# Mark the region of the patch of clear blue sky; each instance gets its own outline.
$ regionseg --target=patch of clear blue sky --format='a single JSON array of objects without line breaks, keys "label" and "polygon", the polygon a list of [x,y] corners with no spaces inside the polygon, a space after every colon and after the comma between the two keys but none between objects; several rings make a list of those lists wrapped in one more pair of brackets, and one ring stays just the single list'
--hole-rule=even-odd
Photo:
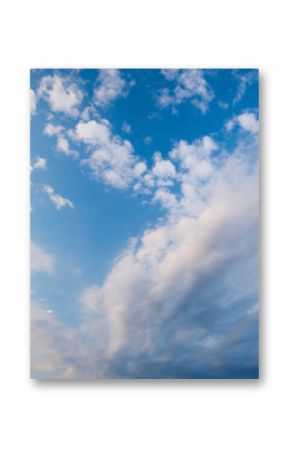
[{"label": "patch of clear blue sky", "polygon": [[[44,127],[48,121],[49,107],[45,101],[38,100],[37,115],[33,116],[31,123],[31,161],[40,156],[47,160],[47,170],[36,170],[32,176],[31,203],[32,207],[31,220],[31,239],[56,257],[56,273],[52,276],[40,274],[32,276],[32,288],[37,298],[43,298],[48,308],[52,308],[59,319],[72,325],[78,321],[79,315],[76,300],[83,289],[89,285],[102,282],[120,251],[125,248],[130,238],[139,235],[146,228],[164,216],[164,212],[156,205],[143,202],[144,196],[133,196],[130,190],[119,190],[106,187],[90,178],[80,167],[79,161],[56,152],[56,139],[43,134]],[[127,96],[117,98],[110,106],[98,107],[99,114],[110,121],[113,133],[129,139],[134,147],[135,152],[151,166],[153,153],[159,150],[165,158],[175,142],[182,139],[190,142],[205,135],[210,135],[222,143],[225,136],[224,123],[233,116],[247,110],[258,110],[258,74],[253,82],[248,86],[239,102],[234,102],[239,86],[240,81],[233,70],[205,70],[205,76],[215,95],[205,115],[188,101],[177,106],[177,113],[173,115],[171,107],[162,109],[155,103],[158,90],[171,85],[161,74],[159,70],[122,70],[122,76],[132,83]],[[97,86],[98,71],[93,69],[76,71],[66,70],[41,70],[31,71],[31,87],[36,91],[42,76],[55,74],[71,75],[80,87],[85,96],[81,106],[82,111],[92,100],[93,89]],[[44,184],[51,185],[57,193],[74,202],[75,209],[66,208],[58,211],[41,190]],[[60,124],[72,129],[80,119],[69,117],[61,113],[55,113],[51,123]],[[123,122],[129,123],[133,132],[128,135],[122,130]],[[86,153],[85,146],[79,146],[83,158]],[[145,144],[144,138],[151,136],[151,144]],[[227,148],[231,149],[231,141],[227,141]],[[247,74],[247,70],[238,72],[238,74]]]}]

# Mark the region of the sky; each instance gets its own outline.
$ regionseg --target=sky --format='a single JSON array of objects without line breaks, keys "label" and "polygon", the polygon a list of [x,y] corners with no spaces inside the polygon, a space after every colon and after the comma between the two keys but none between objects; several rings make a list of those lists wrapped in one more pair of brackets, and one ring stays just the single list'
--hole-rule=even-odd
[{"label": "sky", "polygon": [[71,69],[32,69],[30,82],[31,155],[31,377],[39,379],[75,379],[88,380],[112,378],[250,379],[259,377],[258,342],[259,257],[258,238],[259,185],[258,142],[259,73],[253,69]]}]

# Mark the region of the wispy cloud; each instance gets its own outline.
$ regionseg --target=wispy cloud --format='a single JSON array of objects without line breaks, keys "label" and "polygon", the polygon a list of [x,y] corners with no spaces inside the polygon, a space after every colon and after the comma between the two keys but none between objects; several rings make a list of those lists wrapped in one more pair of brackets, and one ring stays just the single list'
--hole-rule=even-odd
[{"label": "wispy cloud", "polygon": [[77,158],[80,156],[76,150],[72,150],[70,147],[68,139],[64,138],[66,137],[59,136],[57,140],[57,150],[62,153],[68,156],[71,156]]},{"label": "wispy cloud", "polygon": [[47,168],[47,162],[45,158],[37,157],[36,161],[31,165],[31,171],[36,170],[38,169],[43,170]]},{"label": "wispy cloud", "polygon": [[79,154],[76,150],[72,150],[70,147],[69,141],[66,137],[66,132],[63,126],[59,125],[55,125],[51,123],[47,123],[44,129],[44,134],[49,136],[50,137],[56,136],[57,137],[56,146],[56,150],[61,153],[67,156],[72,156],[70,157],[79,158]]},{"label": "wispy cloud", "polygon": [[64,128],[62,125],[55,125],[51,123],[47,123],[45,126],[44,131],[43,130],[44,134],[45,134],[51,137],[52,136],[60,135]]},{"label": "wispy cloud", "polygon": [[247,88],[257,79],[257,70],[243,71],[234,70],[234,73],[233,71],[234,76],[238,81],[238,86],[236,94],[234,98],[233,103],[234,105],[241,101],[241,100],[246,92]]},{"label": "wispy cloud", "polygon": [[74,204],[69,200],[63,197],[56,193],[55,192],[53,188],[51,186],[45,185],[43,188],[43,190],[48,196],[51,201],[55,206],[57,210],[59,210],[65,207],[74,208]]},{"label": "wispy cloud", "polygon": [[214,93],[206,80],[202,70],[194,69],[174,70],[167,69],[161,71],[166,80],[173,84],[171,87],[166,87],[162,89],[158,96],[158,104],[163,108],[170,106],[174,107],[184,102],[189,101],[203,113],[207,112],[209,104],[214,99]]},{"label": "wispy cloud", "polygon": [[49,274],[50,274],[54,271],[55,261],[54,256],[48,253],[41,247],[32,242],[31,241],[30,254],[30,261],[31,271],[34,272],[43,272]]}]

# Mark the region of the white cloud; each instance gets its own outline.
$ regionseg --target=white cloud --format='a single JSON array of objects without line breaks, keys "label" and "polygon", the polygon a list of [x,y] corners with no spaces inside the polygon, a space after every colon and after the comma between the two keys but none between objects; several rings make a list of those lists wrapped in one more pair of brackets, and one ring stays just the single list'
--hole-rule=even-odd
[{"label": "white cloud", "polygon": [[237,117],[237,120],[239,124],[244,130],[254,133],[258,132],[259,127],[259,123],[254,113],[243,113]]},{"label": "white cloud", "polygon": [[161,204],[164,208],[169,210],[170,211],[174,210],[177,206],[177,201],[176,196],[165,188],[159,187],[155,192],[153,198],[153,202],[157,202]]},{"label": "white cloud", "polygon": [[61,77],[57,75],[52,76],[47,76],[43,77],[40,83],[37,93],[38,97],[42,98],[47,101],[50,107],[53,112],[62,112],[70,116],[77,116],[79,113],[78,107],[79,107],[83,99],[83,95],[77,84],[72,81],[69,77]]},{"label": "white cloud", "polygon": [[67,206],[68,207],[73,209],[74,207],[73,203],[69,200],[55,193],[53,188],[51,186],[45,185],[43,188],[43,190],[48,196],[51,201],[56,207],[59,210]]},{"label": "white cloud", "polygon": [[254,134],[258,132],[259,128],[259,122],[255,114],[253,113],[246,112],[239,115],[235,116],[230,120],[226,123],[226,128],[229,132],[230,131],[236,126],[238,126],[244,130]]},{"label": "white cloud", "polygon": [[[197,215],[204,206],[204,192],[208,183],[211,179],[216,167],[214,153],[217,148],[216,142],[209,136],[205,136],[201,139],[197,139],[192,144],[182,140],[176,143],[173,148],[169,153],[170,158],[177,164],[173,165],[171,161],[162,159],[160,154],[155,155],[155,164],[151,172],[144,181],[150,187],[157,187],[156,192],[152,192],[154,202],[159,202],[161,206],[170,211],[170,215],[180,215],[181,211],[184,214],[192,216]],[[175,185],[174,192],[172,192],[167,188]],[[179,185],[179,191],[176,189]]]},{"label": "white cloud", "polygon": [[85,311],[92,311],[96,312],[97,308],[102,309],[102,305],[101,301],[98,305],[98,300],[99,290],[97,286],[96,285],[92,285],[84,290],[81,295],[80,300],[82,306]]},{"label": "white cloud", "polygon": [[[135,168],[135,172],[137,167],[140,175],[137,180],[134,186],[134,191],[143,194],[152,195],[152,202],[160,202],[164,207],[167,199],[171,205],[174,196],[165,187],[173,186],[177,175],[174,164],[169,160],[163,158],[160,152],[154,152],[153,159],[154,163],[151,169],[149,171],[144,163],[139,163]],[[153,189],[157,189],[155,193]]]},{"label": "white cloud", "polygon": [[35,115],[36,113],[36,109],[37,101],[35,93],[33,89],[30,89],[30,113],[31,115]]},{"label": "white cloud", "polygon": [[46,159],[39,157],[38,157],[35,162],[31,165],[31,171],[35,170],[36,169],[42,169],[42,170],[47,168],[47,163]]},{"label": "white cloud", "polygon": [[147,168],[147,166],[145,162],[137,162],[133,169],[134,175],[138,178],[146,172]]},{"label": "white cloud", "polygon": [[95,120],[91,120],[87,122],[81,122],[77,124],[73,133],[71,133],[71,137],[75,139],[83,142],[90,145],[109,145],[111,137],[110,126],[109,122],[106,120],[102,120],[98,122]]},{"label": "white cloud", "polygon": [[79,156],[78,152],[70,148],[68,140],[65,137],[59,136],[57,140],[57,150],[62,153],[68,156],[70,156],[78,158]]},{"label": "white cloud", "polygon": [[245,93],[248,87],[249,86],[254,82],[257,77],[257,70],[251,70],[247,72],[241,71],[236,71],[236,69],[233,73],[235,77],[236,78],[237,78],[239,83],[238,86],[236,95],[233,101],[234,106],[236,104],[241,100]]},{"label": "white cloud", "polygon": [[98,78],[98,85],[94,92],[94,99],[96,104],[101,106],[105,106],[109,104],[119,97],[125,95],[125,90],[126,82],[122,77],[119,70],[115,69],[101,69]]},{"label": "white cloud", "polygon": [[163,89],[158,97],[158,102],[161,107],[176,106],[186,101],[190,100],[192,104],[198,108],[202,113],[206,113],[209,104],[214,97],[213,91],[207,82],[203,74],[203,71],[198,69],[186,69],[182,70],[162,70],[162,73],[166,80],[174,85]]},{"label": "white cloud", "polygon": [[55,261],[54,257],[50,254],[46,253],[44,249],[32,242],[31,241],[30,254],[30,261],[31,271],[34,272],[43,272],[49,274],[53,273],[54,269]]},{"label": "white cloud", "polygon": [[47,123],[44,129],[44,134],[45,134],[51,137],[52,136],[58,135],[61,134],[64,129],[63,126],[59,125],[54,125],[51,123]]},{"label": "white cloud", "polygon": [[92,105],[86,107],[85,108],[80,115],[80,118],[84,121],[88,121],[93,117],[97,115],[97,112],[94,106]]},{"label": "white cloud", "polygon": [[[257,170],[249,171],[247,165],[247,158],[243,160],[238,156],[229,159],[218,176],[214,176],[208,195],[208,199],[204,208],[197,217],[187,217],[183,212],[171,222],[149,229],[138,239],[118,259],[102,285],[90,287],[85,294],[88,311],[102,315],[108,329],[109,337],[106,348],[107,357],[114,358],[118,354],[126,354],[125,359],[130,361],[130,370],[132,375],[140,370],[140,361],[149,359],[151,369],[161,359],[168,364],[174,364],[174,350],[183,348],[183,362],[188,363],[192,370],[196,369],[195,364],[200,362],[204,356],[196,347],[202,347],[215,352],[215,356],[222,367],[224,354],[223,345],[227,342],[230,347],[235,336],[231,333],[233,327],[241,329],[239,339],[248,339],[242,324],[248,304],[254,304],[258,288],[257,276],[255,236],[257,229]],[[219,334],[219,324],[226,312],[233,315],[231,323],[223,326],[223,335]],[[166,345],[160,344],[166,334]],[[166,191],[158,191],[166,197]],[[214,306],[215,317],[211,315]],[[205,359],[205,365],[212,364]],[[254,277],[254,282],[247,282]],[[180,333],[181,322],[183,334]],[[211,359],[214,353],[209,352]]]},{"label": "white cloud", "polygon": [[[258,176],[257,159],[253,158],[253,152],[257,152],[255,137],[251,135],[252,141],[239,141],[236,150],[230,154],[217,151],[216,143],[208,136],[191,143],[180,141],[174,146],[171,156],[176,162],[176,176],[181,187],[179,197],[164,188],[158,188],[154,193],[165,203],[169,213],[167,219],[151,228],[146,229],[141,236],[130,241],[126,250],[117,257],[104,282],[88,286],[79,297],[84,320],[77,329],[71,330],[57,322],[53,315],[38,308],[33,314],[33,370],[49,377],[95,378],[106,377],[205,377],[209,373],[211,377],[232,377],[233,370],[244,368],[255,369],[257,362],[256,348],[251,352],[243,350],[250,339],[254,339],[257,327],[258,265],[257,235],[258,229]],[[203,206],[197,210],[194,203],[199,199]],[[211,168],[200,167],[205,161]],[[189,202],[193,203],[194,214],[190,209]]]},{"label": "white cloud", "polygon": [[175,80],[178,76],[180,72],[180,70],[178,69],[162,69],[161,72],[163,76],[164,76],[166,80],[170,81]]},{"label": "white cloud", "polygon": [[189,144],[185,141],[182,140],[176,144],[170,154],[171,158],[179,163],[180,167],[183,171],[183,182],[186,178],[188,182],[196,184],[209,178],[212,173],[214,168],[212,159],[211,158],[211,153],[218,147],[211,137],[206,136],[201,139],[197,140],[191,144]]},{"label": "white cloud", "polygon": [[173,178],[176,176],[176,172],[175,167],[170,160],[167,160],[163,159],[161,153],[157,152],[155,152],[153,157],[155,162],[153,168],[152,167],[152,172],[156,177],[161,178]]},{"label": "white cloud", "polygon": [[48,135],[49,137],[56,136],[57,136],[56,148],[58,152],[62,153],[68,156],[71,156],[77,158],[79,157],[79,153],[75,150],[71,150],[68,139],[65,136],[65,131],[63,126],[59,125],[55,125],[51,123],[49,123],[45,126],[44,130],[44,134]]},{"label": "white cloud", "polygon": [[41,378],[58,379],[73,379],[76,375],[76,368],[71,361],[73,353],[76,349],[75,338],[74,332],[70,329],[65,328],[65,326],[57,321],[50,310],[46,310],[36,303],[32,303],[30,316],[31,318],[31,378],[38,378],[41,372]]},{"label": "white cloud", "polygon": [[118,136],[112,135],[110,123],[106,120],[100,120],[98,123],[95,119],[85,123],[83,122],[78,123],[75,128],[70,134],[73,139],[86,143],[90,152],[90,156],[82,163],[90,167],[96,180],[101,180],[106,184],[116,188],[122,189],[127,187],[142,174],[146,171],[146,164],[138,159],[134,153],[133,147],[129,141],[125,140]]}]

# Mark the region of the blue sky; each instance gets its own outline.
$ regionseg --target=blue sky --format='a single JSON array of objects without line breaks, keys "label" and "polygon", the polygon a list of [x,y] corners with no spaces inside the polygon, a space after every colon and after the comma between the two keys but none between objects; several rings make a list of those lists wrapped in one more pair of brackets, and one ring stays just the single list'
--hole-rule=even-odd
[{"label": "blue sky", "polygon": [[258,70],[242,70],[175,70],[41,70],[31,70],[31,342],[32,377],[89,379],[112,378],[257,378],[258,371]]}]

